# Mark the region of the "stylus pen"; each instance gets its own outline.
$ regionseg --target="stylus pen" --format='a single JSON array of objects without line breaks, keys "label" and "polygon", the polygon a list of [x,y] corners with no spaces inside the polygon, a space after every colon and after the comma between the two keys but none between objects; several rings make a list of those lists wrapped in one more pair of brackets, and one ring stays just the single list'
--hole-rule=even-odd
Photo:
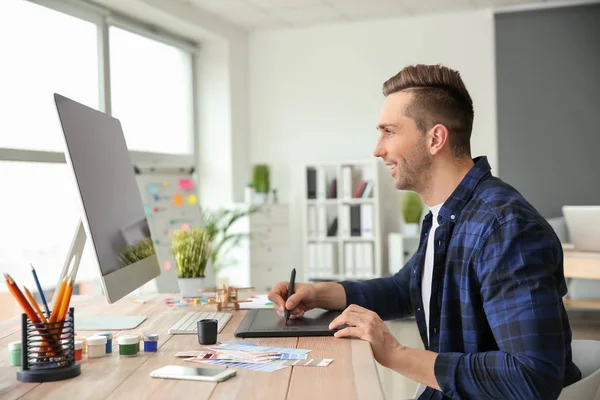
[{"label": "stylus pen", "polygon": [[[293,268],[291,273],[290,282],[289,284],[288,293],[286,301],[291,297],[294,292],[295,278],[296,272],[295,268]],[[286,307],[284,311],[285,322],[287,323],[287,322],[289,318],[290,312]]]}]

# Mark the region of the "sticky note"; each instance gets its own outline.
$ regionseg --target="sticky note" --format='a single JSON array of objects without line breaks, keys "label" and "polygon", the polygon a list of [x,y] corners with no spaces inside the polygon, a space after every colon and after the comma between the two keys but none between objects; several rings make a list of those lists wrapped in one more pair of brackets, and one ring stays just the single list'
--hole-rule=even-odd
[{"label": "sticky note", "polygon": [[194,187],[194,182],[190,179],[180,179],[179,181],[179,185],[181,189],[186,190],[192,190]]},{"label": "sticky note", "polygon": [[175,204],[175,205],[179,206],[183,206],[183,198],[181,194],[177,193],[173,195],[173,200]]},{"label": "sticky note", "polygon": [[182,224],[180,229],[184,231],[186,231],[190,229],[189,224],[185,223],[183,224]]},{"label": "sticky note", "polygon": [[158,194],[159,191],[157,186],[153,184],[149,184],[148,186],[147,184],[147,191],[151,194]]},{"label": "sticky note", "polygon": [[197,203],[197,196],[195,195],[190,195],[187,197],[187,201],[189,205],[193,205]]},{"label": "sticky note", "polygon": [[169,187],[169,182],[167,181],[165,181],[163,185],[165,186],[163,187]]}]

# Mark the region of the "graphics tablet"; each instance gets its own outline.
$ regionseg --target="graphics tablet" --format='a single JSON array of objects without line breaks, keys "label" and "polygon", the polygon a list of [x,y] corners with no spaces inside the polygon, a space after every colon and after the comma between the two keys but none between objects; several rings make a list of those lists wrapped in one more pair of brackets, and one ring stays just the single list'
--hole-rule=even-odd
[{"label": "graphics tablet", "polygon": [[330,330],[328,327],[330,322],[343,312],[341,311],[331,311],[320,309],[313,309],[305,313],[304,317],[297,319],[289,319],[286,324],[285,319],[277,314],[276,310],[270,309],[254,309],[248,311],[244,317],[234,335],[237,337],[249,338],[272,337],[324,336],[332,336],[338,330]]}]

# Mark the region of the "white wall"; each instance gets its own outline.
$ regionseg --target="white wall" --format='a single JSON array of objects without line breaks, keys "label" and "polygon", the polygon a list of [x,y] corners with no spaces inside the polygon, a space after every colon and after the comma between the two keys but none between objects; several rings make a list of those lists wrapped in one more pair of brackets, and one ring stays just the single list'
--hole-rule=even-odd
[{"label": "white wall", "polygon": [[250,159],[252,163],[266,162],[273,166],[273,185],[279,189],[281,199],[291,204],[291,240],[297,269],[302,270],[301,200],[304,164],[310,162],[370,159],[377,137],[375,128],[383,98],[381,91],[382,83],[410,63],[441,63],[459,70],[474,100],[475,119],[472,143],[473,155],[487,154],[493,169],[497,164],[494,49],[493,44],[493,16],[491,10],[480,11],[316,27],[259,32],[250,35]]}]

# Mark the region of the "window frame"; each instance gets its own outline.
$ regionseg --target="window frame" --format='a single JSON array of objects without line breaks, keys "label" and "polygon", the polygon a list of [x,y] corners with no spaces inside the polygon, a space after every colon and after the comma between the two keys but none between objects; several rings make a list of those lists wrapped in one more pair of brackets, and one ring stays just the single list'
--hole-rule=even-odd
[{"label": "window frame", "polygon": [[[197,99],[196,58],[200,49],[198,43],[161,28],[99,5],[86,2],[82,0],[23,0],[96,24],[98,29],[98,58],[99,62],[98,77],[100,111],[111,114],[110,48],[109,27],[114,26],[178,48],[189,53],[191,61],[192,108],[191,112],[192,140],[192,153],[183,155],[137,151],[129,151],[133,165],[145,165],[192,166],[197,169],[198,165],[198,123],[196,113]],[[64,152],[7,148],[0,146],[0,161],[10,161],[52,163],[66,163]]]}]

